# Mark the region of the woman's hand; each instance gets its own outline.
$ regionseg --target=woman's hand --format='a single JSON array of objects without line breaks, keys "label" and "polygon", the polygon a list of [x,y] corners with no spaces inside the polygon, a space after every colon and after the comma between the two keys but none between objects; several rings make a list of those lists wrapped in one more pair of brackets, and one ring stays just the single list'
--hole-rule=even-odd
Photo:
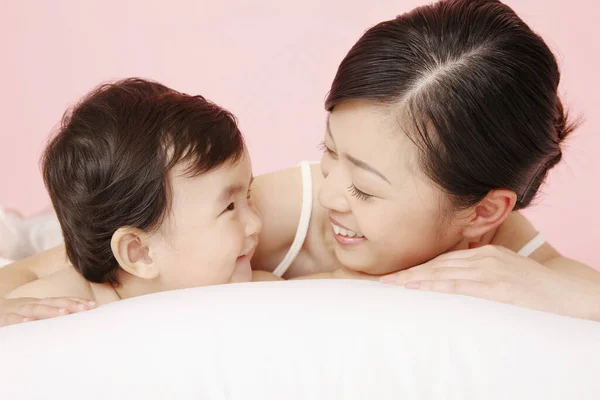
[{"label": "woman's hand", "polygon": [[[523,257],[505,248],[489,245],[473,249],[446,253],[422,265],[383,277],[380,281],[413,289],[465,295],[563,315],[600,321],[600,272],[595,273],[590,268],[583,266],[586,270],[583,274],[571,273],[567,268],[556,269],[545,266],[532,259]],[[581,268],[578,264],[572,269]]]},{"label": "woman's hand", "polygon": [[10,325],[37,320],[51,318],[88,310],[95,307],[96,303],[89,300],[73,297],[58,297],[43,299],[27,298],[5,299],[0,300],[0,327]]}]

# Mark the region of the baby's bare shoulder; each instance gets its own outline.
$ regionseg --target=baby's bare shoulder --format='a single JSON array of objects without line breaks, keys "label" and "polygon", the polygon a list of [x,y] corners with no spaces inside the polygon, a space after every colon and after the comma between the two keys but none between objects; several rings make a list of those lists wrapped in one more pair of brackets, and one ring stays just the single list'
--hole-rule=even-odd
[{"label": "baby's bare shoulder", "polygon": [[89,284],[74,268],[69,267],[37,280],[26,284],[16,289],[7,295],[6,299],[26,297],[36,298],[61,297],[79,297],[93,300],[93,293]]}]

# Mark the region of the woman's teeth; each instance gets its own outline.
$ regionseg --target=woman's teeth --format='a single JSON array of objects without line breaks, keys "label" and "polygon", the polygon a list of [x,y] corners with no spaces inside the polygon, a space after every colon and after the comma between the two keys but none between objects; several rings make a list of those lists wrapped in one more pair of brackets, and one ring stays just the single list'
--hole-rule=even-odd
[{"label": "woman's teeth", "polygon": [[355,231],[354,231],[340,227],[332,223],[331,223],[334,233],[342,236],[354,238],[354,237],[358,238],[362,238],[365,236]]}]

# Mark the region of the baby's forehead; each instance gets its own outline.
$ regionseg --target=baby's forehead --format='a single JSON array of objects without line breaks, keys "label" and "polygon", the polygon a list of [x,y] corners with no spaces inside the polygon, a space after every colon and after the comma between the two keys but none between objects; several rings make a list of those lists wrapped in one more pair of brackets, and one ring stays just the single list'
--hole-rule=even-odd
[{"label": "baby's forehead", "polygon": [[173,204],[179,199],[196,201],[205,200],[209,202],[225,201],[224,197],[229,197],[239,191],[246,191],[252,180],[252,172],[250,164],[240,161],[236,163],[225,163],[212,170],[200,173],[195,173],[190,168],[190,164],[185,162],[176,164],[169,172],[169,179],[173,197]]}]

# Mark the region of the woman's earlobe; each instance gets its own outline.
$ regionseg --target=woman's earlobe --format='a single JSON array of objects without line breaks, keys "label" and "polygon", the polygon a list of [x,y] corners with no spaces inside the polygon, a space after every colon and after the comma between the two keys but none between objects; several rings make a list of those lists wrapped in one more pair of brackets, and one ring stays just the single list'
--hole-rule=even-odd
[{"label": "woman's earlobe", "polygon": [[114,256],[121,268],[128,273],[139,278],[149,280],[158,277],[159,271],[152,258],[150,253],[149,238],[145,232],[139,229],[131,227],[120,227],[113,235],[111,241],[111,248]]}]

